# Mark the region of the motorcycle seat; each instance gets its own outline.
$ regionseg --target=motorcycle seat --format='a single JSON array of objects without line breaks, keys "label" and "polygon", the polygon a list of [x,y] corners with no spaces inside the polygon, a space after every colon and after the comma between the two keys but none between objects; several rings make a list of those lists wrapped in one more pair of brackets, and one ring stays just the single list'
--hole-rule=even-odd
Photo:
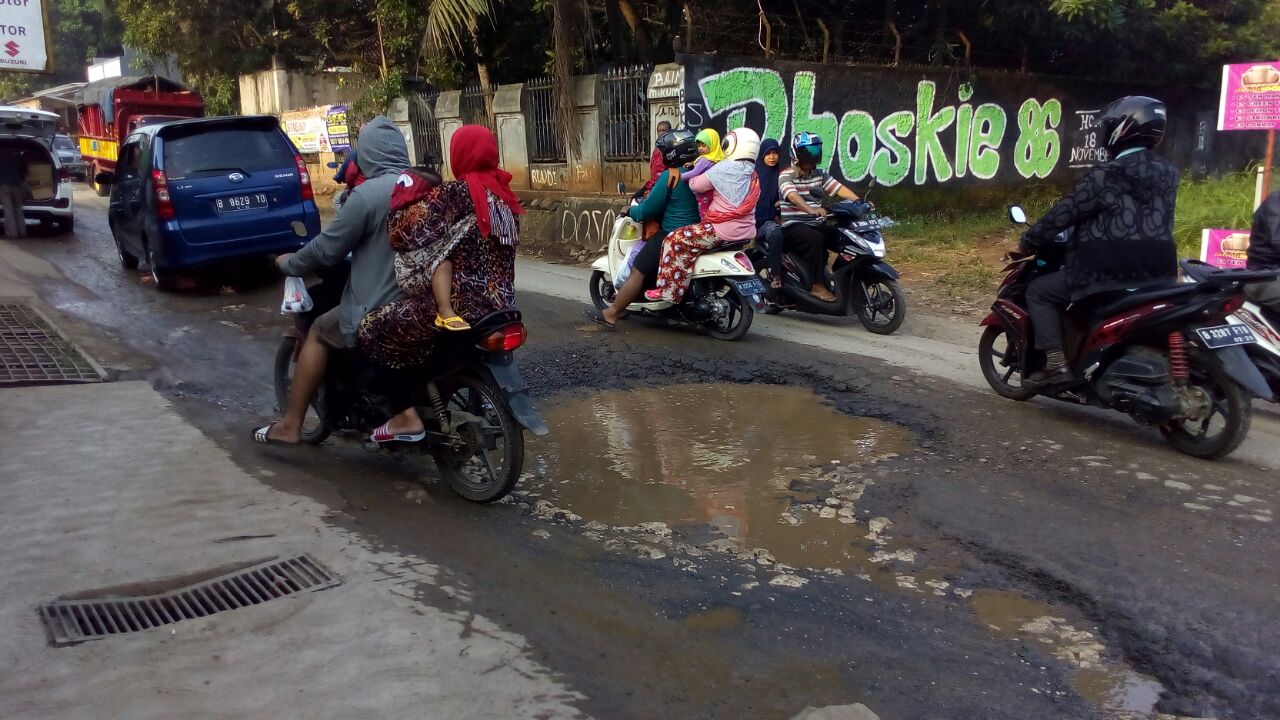
[{"label": "motorcycle seat", "polygon": [[1103,317],[1115,315],[1131,308],[1162,300],[1169,300],[1197,293],[1197,285],[1188,283],[1180,283],[1171,285],[1165,284],[1149,287],[1142,287],[1131,290],[1111,291],[1090,296],[1077,303],[1088,307],[1093,315]]},{"label": "motorcycle seat", "polygon": [[717,245],[706,252],[720,252],[740,249],[752,242],[751,238],[746,240],[730,241]]}]

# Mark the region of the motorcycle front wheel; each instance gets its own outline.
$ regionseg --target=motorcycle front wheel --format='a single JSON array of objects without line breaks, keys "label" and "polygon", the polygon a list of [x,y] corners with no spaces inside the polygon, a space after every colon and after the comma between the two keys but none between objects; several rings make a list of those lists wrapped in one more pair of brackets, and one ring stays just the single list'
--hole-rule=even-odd
[{"label": "motorcycle front wheel", "polygon": [[866,329],[872,333],[886,335],[896,332],[904,322],[906,311],[906,298],[899,281],[886,279],[861,281],[862,288],[855,288],[851,302],[860,321]]},{"label": "motorcycle front wheel", "polygon": [[[443,383],[441,389],[449,425],[441,430],[455,438],[459,445],[456,449],[436,454],[434,458],[441,475],[454,491],[466,499],[481,503],[493,502],[505,496],[514,488],[522,470],[524,451],[524,431],[513,417],[500,390],[487,381],[468,376],[456,376]],[[424,408],[419,412],[431,413]]]},{"label": "motorcycle front wheel", "polygon": [[1174,448],[1186,454],[1203,459],[1219,459],[1236,450],[1248,434],[1251,423],[1251,404],[1249,395],[1241,386],[1231,379],[1220,365],[1199,353],[1191,353],[1190,358],[1190,370],[1189,385],[1205,393],[1211,405],[1208,415],[1198,419],[1169,423],[1160,427],[1161,433]]},{"label": "motorcycle front wheel", "polygon": [[596,270],[591,274],[589,291],[592,302],[599,311],[608,307],[616,296],[616,288],[603,271]]},{"label": "motorcycle front wheel", "polygon": [[987,327],[982,334],[979,345],[979,362],[983,376],[994,391],[1002,397],[1018,401],[1025,401],[1035,396],[1037,392],[1022,385],[1023,373],[1019,359],[1019,348],[1016,341],[1005,328],[997,325]]},{"label": "motorcycle front wheel", "polygon": [[[283,414],[287,407],[295,363],[294,358],[297,339],[292,337],[283,337],[276,353],[274,372],[274,383],[276,399],[279,411]],[[325,390],[322,383],[311,403],[301,429],[301,438],[304,443],[318,445],[324,442],[332,433],[324,419],[325,410],[324,401]]]}]

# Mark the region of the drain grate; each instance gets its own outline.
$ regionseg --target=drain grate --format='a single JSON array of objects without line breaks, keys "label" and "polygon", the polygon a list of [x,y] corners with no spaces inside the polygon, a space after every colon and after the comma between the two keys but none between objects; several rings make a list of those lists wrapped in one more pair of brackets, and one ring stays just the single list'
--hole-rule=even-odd
[{"label": "drain grate", "polygon": [[40,607],[40,613],[54,646],[63,646],[120,634],[130,633],[258,604],[308,591],[317,591],[338,585],[341,581],[311,557],[305,554],[289,558],[273,560],[169,592],[147,596],[53,601]]},{"label": "drain grate", "polygon": [[50,321],[33,308],[23,304],[8,303],[0,305],[0,384],[17,384],[97,382],[102,380],[102,374],[94,362],[82,353],[57,330]]}]

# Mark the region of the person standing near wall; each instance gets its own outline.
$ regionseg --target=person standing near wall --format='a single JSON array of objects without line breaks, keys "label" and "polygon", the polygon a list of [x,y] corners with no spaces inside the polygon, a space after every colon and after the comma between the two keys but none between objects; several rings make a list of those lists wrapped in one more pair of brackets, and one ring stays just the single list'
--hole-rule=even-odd
[{"label": "person standing near wall", "polygon": [[5,148],[0,150],[0,208],[3,208],[5,236],[11,239],[15,239],[26,236],[26,227],[23,206],[27,193],[27,175],[28,169],[26,160],[22,153],[13,149]]},{"label": "person standing near wall", "polygon": [[[659,176],[667,170],[663,160],[663,153],[657,148],[655,140],[655,146],[651,153],[649,168],[650,168],[650,177],[643,187],[641,195],[647,194],[651,189]],[[673,130],[669,121],[661,121],[656,125],[657,133],[657,138],[661,138],[665,134]]]}]

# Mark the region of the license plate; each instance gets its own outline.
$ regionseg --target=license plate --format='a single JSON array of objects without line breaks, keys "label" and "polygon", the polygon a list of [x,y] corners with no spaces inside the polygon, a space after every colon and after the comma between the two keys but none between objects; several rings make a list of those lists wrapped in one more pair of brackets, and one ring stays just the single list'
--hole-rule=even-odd
[{"label": "license plate", "polygon": [[757,296],[765,294],[765,287],[759,278],[751,278],[753,279],[742,281],[735,281],[736,287],[739,293],[745,296]]},{"label": "license plate", "polygon": [[1248,326],[1229,324],[1220,326],[1205,328],[1198,328],[1197,332],[1208,348],[1217,348],[1256,343],[1256,336]]},{"label": "license plate", "polygon": [[264,209],[268,207],[268,199],[266,193],[255,193],[246,195],[215,198],[215,208],[219,213],[234,212],[255,209]]}]

